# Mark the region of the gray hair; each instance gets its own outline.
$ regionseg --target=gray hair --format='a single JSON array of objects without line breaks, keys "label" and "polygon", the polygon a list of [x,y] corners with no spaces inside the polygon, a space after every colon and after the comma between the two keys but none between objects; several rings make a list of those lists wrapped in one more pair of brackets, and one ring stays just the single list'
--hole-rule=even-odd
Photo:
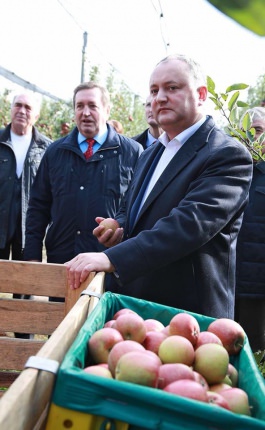
[{"label": "gray hair", "polygon": [[40,113],[42,101],[41,97],[39,97],[36,93],[30,92],[24,91],[26,92],[17,93],[15,94],[11,103],[11,107],[13,107],[15,103],[17,98],[21,96],[26,96],[29,100],[33,109],[37,112]]},{"label": "gray hair", "polygon": [[265,121],[265,107],[261,107],[257,106],[259,107],[254,107],[246,110],[242,116],[240,122],[240,128],[242,128],[243,119],[247,113],[249,114],[251,121],[251,123],[256,120],[259,119]]},{"label": "gray hair", "polygon": [[195,81],[196,82],[201,86],[205,86],[207,85],[207,81],[206,76],[201,66],[201,65],[191,58],[185,55],[179,54],[171,54],[161,60],[157,65],[161,64],[161,63],[170,61],[171,60],[176,60],[184,62],[188,66],[191,73]]}]

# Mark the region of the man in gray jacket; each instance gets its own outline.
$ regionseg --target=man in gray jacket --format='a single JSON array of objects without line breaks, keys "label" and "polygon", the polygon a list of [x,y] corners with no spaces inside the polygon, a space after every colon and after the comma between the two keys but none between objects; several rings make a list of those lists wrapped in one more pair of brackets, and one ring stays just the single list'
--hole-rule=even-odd
[{"label": "man in gray jacket", "polygon": [[[4,259],[23,260],[23,252],[25,237],[25,221],[31,187],[42,157],[51,140],[39,133],[34,125],[39,117],[40,110],[40,106],[33,94],[23,93],[15,96],[11,105],[11,123],[5,128],[0,131],[0,238],[0,259]],[[20,295],[16,295],[15,298],[20,298]]]},{"label": "man in gray jacket", "polygon": [[39,133],[34,125],[39,116],[40,108],[33,95],[24,93],[15,96],[11,106],[11,123],[4,129],[0,131],[0,163],[1,163],[0,176],[0,259],[9,259],[10,255],[13,260],[22,260],[25,234],[25,220],[29,197],[30,190],[42,157],[51,140]]}]

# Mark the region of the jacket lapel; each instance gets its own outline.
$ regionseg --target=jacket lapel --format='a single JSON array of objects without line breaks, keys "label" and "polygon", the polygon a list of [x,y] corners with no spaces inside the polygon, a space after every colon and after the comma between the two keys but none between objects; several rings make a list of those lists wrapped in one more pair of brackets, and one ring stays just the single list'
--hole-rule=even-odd
[{"label": "jacket lapel", "polygon": [[[210,117],[199,129],[195,134],[190,137],[175,155],[170,162],[160,177],[152,190],[146,200],[140,212],[138,218],[139,220],[141,216],[157,197],[161,193],[163,192],[170,182],[176,178],[189,163],[195,158],[202,147],[207,143],[209,134],[215,125]],[[143,178],[146,173],[146,169],[143,169],[144,173]]]},{"label": "jacket lapel", "polygon": [[133,177],[130,187],[130,197],[128,200],[128,208],[130,208],[135,200],[140,190],[146,176],[162,144],[160,142],[158,145],[154,145],[145,150],[141,155],[140,159],[138,162],[139,169],[135,170]]}]

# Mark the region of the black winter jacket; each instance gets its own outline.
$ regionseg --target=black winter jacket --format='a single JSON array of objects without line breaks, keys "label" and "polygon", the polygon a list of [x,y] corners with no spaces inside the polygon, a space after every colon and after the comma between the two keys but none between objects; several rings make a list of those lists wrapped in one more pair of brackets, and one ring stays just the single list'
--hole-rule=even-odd
[{"label": "black winter jacket", "polygon": [[114,128],[108,127],[108,138],[101,147],[90,159],[86,160],[77,143],[78,129],[76,128],[67,136],[56,141],[48,148],[42,161],[32,191],[26,225],[26,241],[24,256],[26,260],[41,260],[42,254],[42,243],[48,226],[45,242],[48,262],[57,263],[63,263],[71,259],[79,253],[93,251],[101,251],[102,247],[92,233],[97,224],[95,220],[95,216],[114,217],[119,208],[121,200],[125,194],[132,177],[135,165],[140,154],[143,150],[140,144],[126,137],[115,132]]},{"label": "black winter jacket", "polygon": [[237,265],[236,288],[236,294],[239,296],[265,297],[265,160],[254,165],[253,172],[253,178],[249,195],[249,204],[245,210],[241,230],[239,234],[237,246]]},{"label": "black winter jacket", "polygon": [[[10,138],[11,123],[4,129],[0,130],[0,215],[0,249],[3,249],[11,238],[7,236],[10,231],[14,230],[15,226],[10,226],[11,219],[13,219],[11,212],[16,203],[14,200],[15,190],[17,178],[16,171],[16,160]],[[41,159],[46,149],[52,141],[40,133],[34,126],[33,128],[32,133],[32,139],[25,160],[21,180],[21,200],[22,246],[24,242],[26,215],[28,204],[30,189],[37,172]]]}]

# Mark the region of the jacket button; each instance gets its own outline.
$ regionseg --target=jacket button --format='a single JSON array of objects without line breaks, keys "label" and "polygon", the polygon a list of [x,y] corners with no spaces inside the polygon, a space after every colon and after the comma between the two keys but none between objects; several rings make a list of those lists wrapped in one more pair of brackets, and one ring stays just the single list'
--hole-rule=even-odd
[{"label": "jacket button", "polygon": [[80,190],[84,190],[84,186],[80,186]]},{"label": "jacket button", "polygon": [[81,234],[81,231],[77,231],[76,234],[79,235]]}]

